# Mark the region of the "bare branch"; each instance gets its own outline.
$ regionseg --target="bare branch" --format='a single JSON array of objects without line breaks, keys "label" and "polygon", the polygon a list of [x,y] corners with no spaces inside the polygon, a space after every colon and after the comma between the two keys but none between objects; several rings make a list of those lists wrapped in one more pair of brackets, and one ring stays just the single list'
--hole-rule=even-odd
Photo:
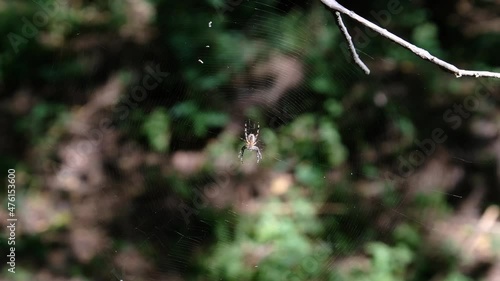
[{"label": "bare branch", "polygon": [[[408,49],[425,60],[427,60],[437,65],[447,71],[454,74],[458,78],[464,76],[483,77],[500,78],[500,73],[496,72],[483,71],[467,70],[460,69],[455,66],[432,55],[426,50],[416,46],[410,43],[388,31],[365,19],[344,7],[334,0],[320,0],[328,7],[336,11],[344,14],[394,42]],[[356,62],[356,55],[354,58]]]},{"label": "bare branch", "polygon": [[339,12],[335,12],[337,25],[339,26],[339,28],[342,32],[348,44],[350,52],[353,58],[355,63],[361,68],[362,68],[367,75],[370,74],[370,70],[368,68],[360,58],[356,51],[350,35],[342,20],[341,16]]}]

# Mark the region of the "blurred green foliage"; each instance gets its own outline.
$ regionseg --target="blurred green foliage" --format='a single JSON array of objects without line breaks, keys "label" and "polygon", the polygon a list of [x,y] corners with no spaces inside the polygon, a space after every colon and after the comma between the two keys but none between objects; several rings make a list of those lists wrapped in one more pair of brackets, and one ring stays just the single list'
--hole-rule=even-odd
[{"label": "blurred green foliage", "polygon": [[151,146],[154,151],[163,152],[167,150],[169,146],[170,138],[169,131],[171,133],[169,117],[165,109],[157,109],[151,113],[147,118],[143,124],[143,134],[145,134],[148,140],[149,145]]},{"label": "blurred green foliage", "polygon": [[324,242],[311,240],[311,237],[317,236],[321,231],[321,222],[316,218],[314,205],[298,196],[293,196],[286,201],[272,200],[265,202],[258,214],[244,217],[238,223],[234,229],[230,229],[227,224],[218,224],[216,231],[217,244],[213,246],[213,252],[201,261],[208,271],[208,278],[215,280],[221,279],[230,280],[252,279],[263,280],[307,280],[321,277],[329,274],[325,269],[325,264],[331,252]]},{"label": "blurred green foliage", "polygon": [[[133,194],[122,205],[134,210],[103,227],[115,243],[140,247],[156,271],[170,271],[161,258],[165,256],[186,266],[172,271],[189,280],[430,280],[433,275],[445,276],[441,280],[471,280],[460,267],[459,254],[448,249],[429,249],[420,217],[430,213],[436,219],[452,214],[454,208],[442,193],[415,193],[408,199],[404,184],[387,182],[382,176],[401,156],[415,150],[414,140],[429,137],[432,129],[445,126],[441,113],[471,93],[470,80],[460,80],[385,39],[375,36],[358,51],[373,71],[367,77],[354,65],[341,47],[342,39],[331,13],[318,1],[295,3],[287,1],[243,1],[223,13],[227,0],[144,1],[154,11],[148,20],[152,39],[146,43],[123,35],[124,26],[131,23],[129,1],[69,1],[70,5],[64,4],[34,36],[13,47],[9,34],[23,35],[23,16],[30,20],[40,8],[33,1],[0,1],[0,63],[0,84],[4,108],[10,109],[10,99],[28,88],[36,98],[27,113],[7,112],[1,114],[10,122],[3,133],[10,138],[1,167],[12,165],[27,170],[25,184],[37,192],[45,191],[48,174],[58,172],[57,149],[70,135],[66,126],[79,109],[85,106],[91,94],[116,73],[120,73],[125,90],[142,81],[133,79],[153,60],[169,71],[168,79],[149,92],[147,100],[127,105],[127,117],[121,118],[114,107],[104,109],[113,119],[113,128],[120,132],[120,142],[133,143],[144,154],[165,157],[168,167],[148,163],[139,168],[147,186],[135,189],[121,182],[117,185]],[[430,9],[433,4],[401,1],[403,12],[392,16],[388,28],[434,54],[462,65],[491,69],[498,64],[498,35],[487,33],[470,38],[462,34],[459,26],[440,21],[435,18],[458,16],[450,9]],[[220,185],[221,163],[238,163],[237,154],[242,145],[243,122],[239,136],[227,128],[235,120],[251,119],[261,125],[259,140],[263,155],[256,172],[251,170],[256,156],[248,151],[244,164],[227,172],[234,187],[268,186],[273,174],[289,175],[293,179],[285,194],[257,198],[258,210],[227,218],[228,209],[208,204],[202,189],[209,184]],[[271,59],[280,56],[292,57],[303,65],[303,79],[298,86],[285,91],[281,100],[272,104],[252,104],[250,95],[266,95],[277,78],[276,72],[258,77],[253,71]],[[19,247],[19,254],[27,261],[13,280],[31,280],[39,267],[48,267],[45,261],[53,245],[40,237],[64,235],[71,226],[63,215],[55,227],[34,235],[42,257],[31,258],[32,249]],[[71,267],[57,269],[61,274],[87,280],[109,280],[109,272],[103,273],[101,260],[110,258],[100,253],[87,264],[71,259]],[[200,152],[207,160],[189,177],[173,171],[170,157],[179,151]],[[160,242],[154,241],[165,225],[173,233],[188,237],[201,222],[207,225],[207,239],[193,246],[175,242],[170,233]],[[471,147],[472,133],[464,126],[450,133],[446,148],[466,147],[476,155],[490,155],[481,147]],[[387,5],[386,1],[358,2],[348,3],[367,18]],[[172,222],[163,219],[168,196],[180,202],[182,215],[169,213]],[[107,173],[125,178],[130,171],[119,171],[122,160],[103,164]],[[152,227],[147,239],[133,237],[136,225]],[[496,108],[492,105],[480,108],[484,119],[495,120]],[[78,201],[71,193],[59,192],[57,200]],[[342,205],[337,210],[321,213],[321,206]],[[1,250],[5,250],[7,236],[3,233],[0,237]],[[490,170],[481,176],[489,180],[494,169],[485,164]],[[365,180],[374,183],[368,188],[358,188]],[[130,93],[122,90],[123,103]],[[381,217],[389,221],[386,226],[378,221]],[[238,103],[251,104],[248,108],[239,107]],[[356,266],[345,266],[351,259]],[[27,241],[27,233],[18,239]]]}]

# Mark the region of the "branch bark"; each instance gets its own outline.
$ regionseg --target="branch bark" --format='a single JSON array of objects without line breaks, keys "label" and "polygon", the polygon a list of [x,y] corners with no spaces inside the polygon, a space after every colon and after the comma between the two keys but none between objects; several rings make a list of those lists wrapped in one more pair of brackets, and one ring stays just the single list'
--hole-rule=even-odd
[{"label": "branch bark", "polygon": [[363,70],[367,75],[371,73],[369,69],[359,57],[359,56],[356,51],[354,45],[352,41],[352,38],[349,33],[342,20],[341,16],[339,12],[335,12],[336,20],[337,24],[339,28],[343,34],[348,44],[350,53],[353,57],[354,61],[359,67],[363,69]]},{"label": "branch bark", "polygon": [[484,71],[468,70],[460,69],[453,65],[432,55],[426,50],[416,46],[410,43],[388,31],[367,20],[346,8],[334,0],[320,0],[328,7],[336,11],[337,21],[339,27],[347,41],[355,62],[359,66],[369,75],[369,71],[365,64],[360,59],[356,52],[350,36],[342,22],[340,13],[346,15],[388,39],[408,49],[423,59],[431,62],[437,65],[446,71],[454,74],[458,78],[464,76],[481,77],[500,78],[500,73],[496,72]]}]

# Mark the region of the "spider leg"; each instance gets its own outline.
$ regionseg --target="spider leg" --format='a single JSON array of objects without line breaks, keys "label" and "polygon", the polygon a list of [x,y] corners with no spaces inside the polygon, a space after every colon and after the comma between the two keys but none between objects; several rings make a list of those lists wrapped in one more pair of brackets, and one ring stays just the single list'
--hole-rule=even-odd
[{"label": "spider leg", "polygon": [[258,122],[257,126],[256,139],[257,140],[259,135],[260,129],[260,125]]},{"label": "spider leg", "polygon": [[240,160],[242,164],[243,162],[243,155],[246,148],[245,144],[241,149],[238,157]]},{"label": "spider leg", "polygon": [[255,150],[257,154],[257,162],[258,164],[261,159],[262,161],[262,155],[259,148],[257,147],[255,147]]},{"label": "spider leg", "polygon": [[249,139],[248,138],[247,129],[247,124],[245,121],[245,140]]}]

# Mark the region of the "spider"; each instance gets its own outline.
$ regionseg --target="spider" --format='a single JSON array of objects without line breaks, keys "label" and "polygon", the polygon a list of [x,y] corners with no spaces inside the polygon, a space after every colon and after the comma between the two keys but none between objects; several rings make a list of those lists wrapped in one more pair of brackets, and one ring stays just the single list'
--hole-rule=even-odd
[{"label": "spider", "polygon": [[239,154],[239,158],[243,164],[243,155],[245,150],[256,151],[257,155],[257,162],[258,164],[261,159],[262,161],[262,155],[260,151],[259,147],[257,147],[258,138],[259,134],[260,126],[261,125],[257,124],[257,131],[255,135],[253,134],[248,134],[247,123],[245,123],[245,137],[244,142],[245,140],[245,144],[241,149]]}]

